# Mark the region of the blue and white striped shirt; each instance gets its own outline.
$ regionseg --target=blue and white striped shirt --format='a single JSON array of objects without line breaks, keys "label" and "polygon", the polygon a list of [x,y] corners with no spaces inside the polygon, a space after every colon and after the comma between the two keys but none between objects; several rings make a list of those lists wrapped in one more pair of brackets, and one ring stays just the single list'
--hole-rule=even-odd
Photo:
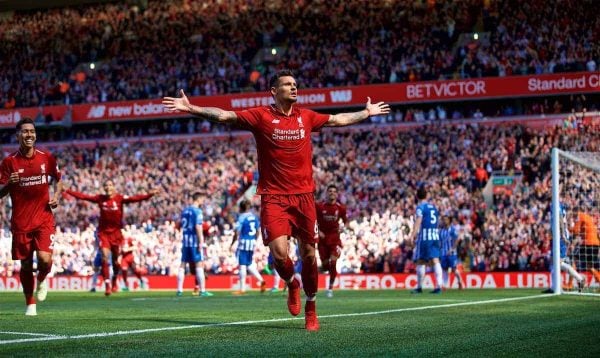
[{"label": "blue and white striped shirt", "polygon": [[425,241],[439,241],[438,223],[439,213],[437,209],[433,205],[426,202],[422,202],[417,206],[416,215],[422,218],[420,229],[419,227],[418,241],[422,242]]},{"label": "blue and white striped shirt", "polygon": [[451,226],[444,228],[440,229],[441,251],[442,256],[454,255],[458,254],[455,248],[455,244],[458,239],[458,233],[455,226]]},{"label": "blue and white striped shirt", "polygon": [[181,226],[183,237],[183,247],[199,247],[199,239],[196,230],[196,225],[202,225],[203,221],[203,215],[202,210],[198,208],[193,206],[189,206],[182,211],[181,218]]},{"label": "blue and white striped shirt", "polygon": [[239,240],[238,246],[238,250],[250,251],[254,250],[256,244],[256,240],[259,228],[259,221],[256,215],[251,212],[246,212],[239,215],[238,219],[235,226]]}]

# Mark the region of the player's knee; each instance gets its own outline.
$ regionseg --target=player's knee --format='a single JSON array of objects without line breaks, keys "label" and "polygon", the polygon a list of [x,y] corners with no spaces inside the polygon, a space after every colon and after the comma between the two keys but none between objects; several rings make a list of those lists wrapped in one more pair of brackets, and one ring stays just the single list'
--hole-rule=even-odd
[{"label": "player's knee", "polygon": [[302,258],[302,261],[307,264],[312,264],[317,261],[316,260],[316,259],[314,251],[311,253],[309,252],[305,252]]},{"label": "player's knee", "polygon": [[285,266],[285,265],[287,261],[287,257],[283,257],[279,258],[278,257],[274,257],[274,263],[276,267],[281,267]]},{"label": "player's knee", "polygon": [[21,271],[28,272],[34,271],[33,270],[33,261],[29,260],[21,260]]},{"label": "player's knee", "polygon": [[52,266],[52,264],[51,260],[42,260],[38,261],[38,269],[41,270],[45,270]]}]

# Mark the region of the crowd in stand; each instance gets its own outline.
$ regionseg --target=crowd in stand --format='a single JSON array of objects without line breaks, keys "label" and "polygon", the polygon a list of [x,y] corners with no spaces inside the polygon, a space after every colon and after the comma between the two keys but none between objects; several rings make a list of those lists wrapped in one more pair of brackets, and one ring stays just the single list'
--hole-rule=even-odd
[{"label": "crowd in stand", "polygon": [[[584,71],[596,71],[600,59],[598,1],[565,0],[553,7],[540,0],[526,2],[469,0],[465,1],[299,1],[169,0],[147,2],[147,7],[115,3],[10,14],[0,20],[0,107],[9,108],[59,103],[87,103],[161,97],[182,88],[192,96],[266,90],[268,76],[280,66],[293,69],[302,88],[458,78]],[[447,104],[399,106],[388,116],[370,119],[375,123],[391,123],[383,129],[327,130],[315,137],[315,173],[320,199],[327,184],[337,183],[351,220],[342,233],[344,252],[339,262],[342,272],[413,272],[412,245],[405,240],[413,228],[416,186],[426,184],[441,212],[450,216],[464,240],[459,255],[466,268],[475,271],[522,270],[547,270],[550,241],[548,221],[549,189],[549,153],[552,146],[575,150],[600,151],[600,130],[584,125],[576,114],[565,119],[563,126],[539,133],[525,127],[488,127],[481,125],[441,125],[442,120],[523,114],[561,113],[565,107],[585,112],[586,96],[524,100],[517,109],[514,103]],[[255,181],[255,147],[249,136],[234,136],[218,140],[196,137],[192,140],[138,142],[134,139],[154,134],[172,134],[222,131],[222,127],[188,119],[127,127],[120,124],[101,130],[74,132],[72,139],[113,138],[118,144],[99,144],[93,147],[62,147],[56,150],[68,188],[87,193],[100,193],[103,180],[112,179],[120,193],[133,194],[159,189],[161,193],[150,200],[127,206],[125,235],[135,239],[136,256],[147,273],[172,274],[178,269],[181,242],[176,220],[196,189],[205,193],[207,268],[214,273],[232,273],[238,266],[230,246],[236,201]],[[55,273],[89,274],[96,248],[94,233],[98,217],[98,206],[65,197],[57,213]],[[482,189],[493,170],[524,174],[515,191],[495,194],[492,201],[485,200]],[[0,275],[18,270],[11,261],[7,200],[0,205]],[[262,270],[266,262],[266,249],[260,244],[256,260]],[[430,122],[409,132],[397,122]],[[476,31],[487,36],[467,41],[459,35]]]},{"label": "crowd in stand", "polygon": [[[315,87],[489,76],[548,73],[571,71],[595,71],[600,57],[598,3],[594,1],[564,0],[557,6],[549,6],[542,0],[530,1],[524,4],[513,1],[370,1],[366,3],[358,1],[216,1],[169,0],[165,1],[148,1],[145,7],[116,3],[18,13],[0,19],[0,105],[5,108],[27,107],[56,103],[87,103],[161,97],[182,88],[192,95],[211,95],[251,90],[265,91],[270,74],[280,67],[293,68],[302,87]],[[490,35],[477,40],[464,41],[459,35],[479,31]]]},{"label": "crowd in stand", "polygon": [[[415,190],[419,185],[426,184],[440,213],[451,217],[461,236],[460,258],[467,270],[480,271],[516,270],[547,270],[551,238],[549,223],[550,184],[549,153],[553,146],[571,150],[600,151],[600,132],[598,127],[575,121],[565,121],[564,125],[541,131],[519,126],[450,125],[434,124],[409,130],[400,126],[373,129],[357,126],[344,130],[325,130],[314,137],[315,179],[318,186],[317,199],[323,199],[324,188],[331,183],[337,184],[341,193],[340,200],[347,205],[350,221],[341,234],[345,249],[339,262],[341,272],[412,272],[412,244],[405,240],[413,229],[415,206]],[[140,143],[123,140],[119,145],[90,148],[65,147],[56,150],[67,187],[86,193],[100,193],[103,180],[112,179],[118,191],[127,194],[143,193],[155,188],[162,192],[148,201],[127,205],[125,213],[127,224],[124,235],[135,239],[136,255],[145,272],[157,274],[174,274],[179,264],[181,235],[176,226],[180,212],[189,202],[189,195],[198,189],[206,194],[203,205],[207,243],[207,269],[216,274],[233,272],[238,268],[234,252],[230,250],[235,214],[235,202],[255,180],[254,142],[248,136],[233,136],[227,140],[164,141]],[[89,274],[95,251],[94,231],[98,216],[98,206],[65,197],[55,217],[59,228],[56,237],[55,256],[55,273]],[[482,189],[493,171],[522,174],[521,183],[511,191],[495,194],[492,201],[485,201]],[[2,222],[0,249],[1,274],[12,271],[6,201],[0,207]],[[267,250],[260,244],[255,258],[261,270],[266,264]]]}]

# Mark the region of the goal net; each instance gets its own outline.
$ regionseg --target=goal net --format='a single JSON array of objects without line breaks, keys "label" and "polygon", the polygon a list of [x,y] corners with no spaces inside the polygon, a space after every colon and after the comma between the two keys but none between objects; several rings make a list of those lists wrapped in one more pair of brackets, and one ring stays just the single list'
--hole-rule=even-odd
[{"label": "goal net", "polygon": [[[600,224],[600,211],[598,206],[600,201],[600,152],[572,152],[564,151],[554,148],[552,152],[552,230],[553,240],[552,253],[552,288],[556,294],[567,293],[600,294],[600,262],[599,255],[600,243],[598,235]],[[555,267],[562,267],[558,271]]]}]

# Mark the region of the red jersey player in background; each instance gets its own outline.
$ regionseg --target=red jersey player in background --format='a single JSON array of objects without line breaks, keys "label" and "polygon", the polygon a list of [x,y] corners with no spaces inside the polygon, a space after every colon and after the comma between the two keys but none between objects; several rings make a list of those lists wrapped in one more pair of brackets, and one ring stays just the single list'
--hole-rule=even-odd
[{"label": "red jersey player in background", "polygon": [[135,248],[135,243],[133,237],[126,237],[123,242],[121,253],[120,266],[124,284],[123,291],[129,291],[128,278],[129,267],[138,279],[141,290],[145,287],[142,277],[142,272],[137,265],[136,259],[133,252]]},{"label": "red jersey player in background", "polygon": [[381,102],[373,104],[368,97],[365,109],[355,112],[332,115],[320,114],[310,110],[293,106],[297,102],[298,88],[292,72],[288,70],[281,70],[270,79],[270,92],[274,100],[274,104],[241,111],[228,111],[213,107],[200,107],[191,105],[182,89],[179,98],[165,97],[162,102],[166,109],[172,112],[181,111],[218,123],[236,124],[243,128],[252,132],[256,141],[259,176],[257,194],[261,195],[261,224],[264,244],[268,246],[273,255],[276,269],[288,285],[288,311],[295,316],[301,311],[300,292],[300,281],[294,274],[294,266],[288,252],[288,241],[291,236],[298,238],[303,264],[301,275],[303,287],[307,300],[305,307],[305,328],[310,331],[316,331],[320,328],[316,312],[316,297],[318,281],[318,273],[315,254],[315,245],[318,240],[318,229],[314,196],[315,187],[312,175],[312,151],[311,132],[318,131],[324,126],[344,126],[354,124],[366,119],[370,116],[389,113],[389,106]]},{"label": "red jersey player in background", "polygon": [[342,251],[342,243],[340,237],[341,226],[339,221],[341,220],[343,224],[347,224],[346,207],[338,202],[338,191],[336,185],[329,185],[327,189],[327,202],[316,203],[317,217],[319,228],[319,238],[318,249],[324,271],[329,271],[330,278],[327,293],[327,297],[333,297],[333,285],[337,274],[336,265]]},{"label": "red jersey player in background", "polygon": [[[146,200],[157,194],[158,190],[154,189],[145,194],[141,194],[133,196],[128,196],[117,193],[112,180],[107,180],[104,184],[104,194],[90,195],[71,190],[65,190],[65,193],[69,194],[78,199],[89,201],[98,204],[100,209],[100,215],[97,233],[102,253],[102,272],[105,282],[105,295],[108,296],[113,292],[118,292],[117,280],[119,271],[118,259],[119,261],[120,251],[124,238],[121,230],[123,226],[123,204],[132,203]],[[109,258],[112,252],[113,275],[112,278],[112,289],[109,268]]]},{"label": "red jersey player in background", "polygon": [[[0,164],[0,199],[10,193],[12,204],[11,228],[12,236],[12,260],[21,260],[20,278],[26,302],[26,315],[32,316],[37,314],[36,301],[33,295],[35,282],[33,272],[33,251],[37,252],[37,297],[39,301],[45,301],[47,294],[47,283],[46,278],[52,267],[52,261],[53,239],[55,231],[55,224],[52,210],[57,207],[62,190],[61,175],[54,156],[47,151],[35,148],[36,134],[34,122],[29,118],[23,118],[16,125],[16,134],[19,145],[18,150],[2,160]],[[54,179],[54,190],[52,198],[49,191],[50,177]]]}]

